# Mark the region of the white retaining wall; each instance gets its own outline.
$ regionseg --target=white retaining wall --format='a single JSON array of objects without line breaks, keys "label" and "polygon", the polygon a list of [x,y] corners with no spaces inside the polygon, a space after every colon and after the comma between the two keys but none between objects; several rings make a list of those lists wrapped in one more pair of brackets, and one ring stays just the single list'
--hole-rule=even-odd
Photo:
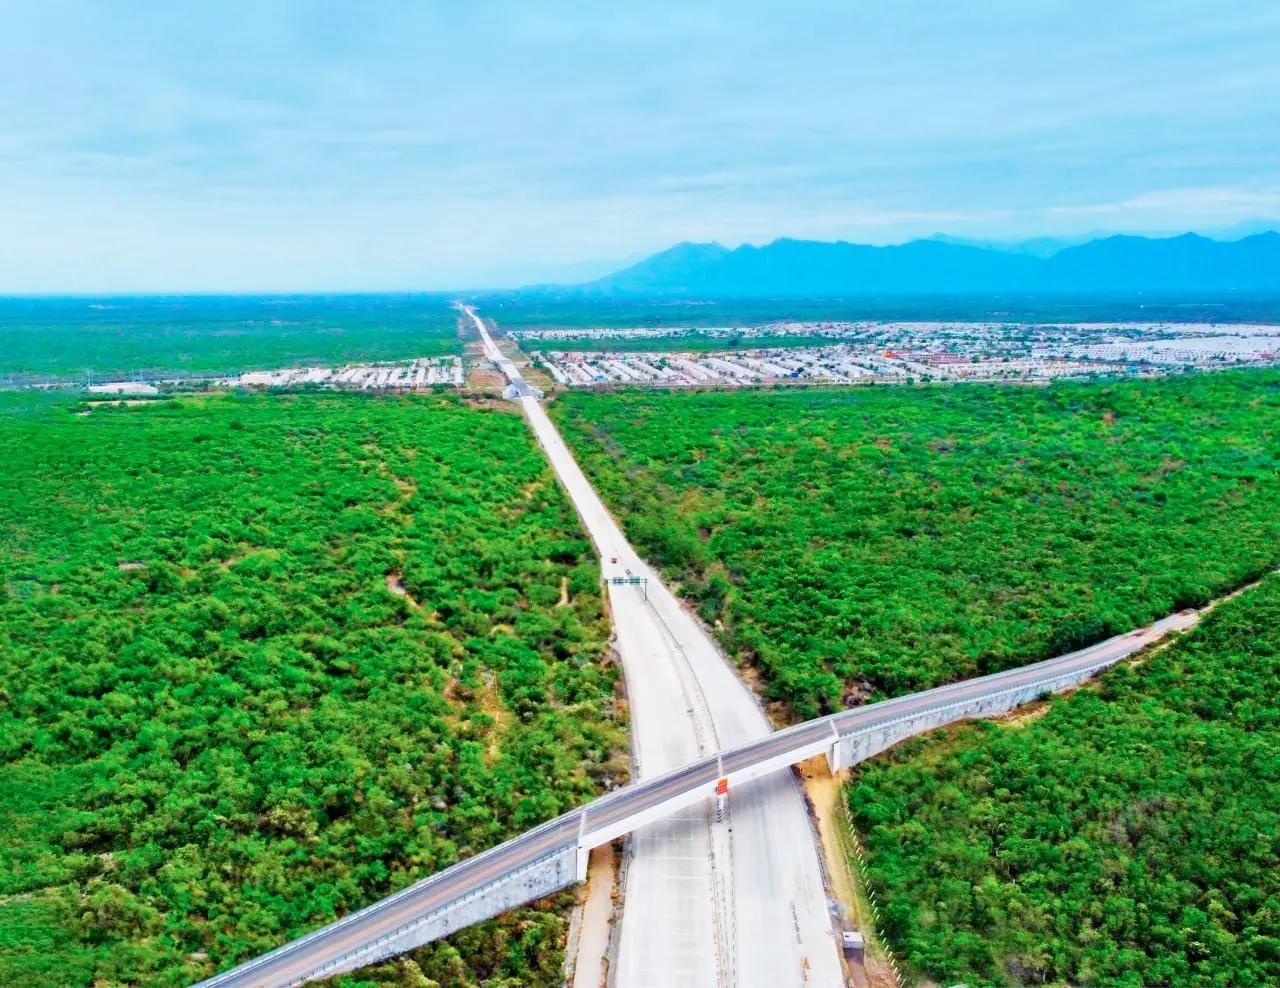
[{"label": "white retaining wall", "polygon": [[575,847],[569,847],[522,870],[509,875],[417,920],[411,925],[366,945],[313,973],[308,980],[317,980],[377,963],[447,936],[463,928],[493,917],[513,908],[538,900],[581,881],[579,858],[586,859]]},{"label": "white retaining wall", "polygon": [[988,717],[1004,713],[1030,702],[1047,693],[1060,691],[1081,684],[1101,669],[1114,664],[1115,659],[1028,685],[1019,686],[997,693],[938,707],[843,737],[829,748],[828,762],[833,774],[869,758],[912,736],[961,720]]}]

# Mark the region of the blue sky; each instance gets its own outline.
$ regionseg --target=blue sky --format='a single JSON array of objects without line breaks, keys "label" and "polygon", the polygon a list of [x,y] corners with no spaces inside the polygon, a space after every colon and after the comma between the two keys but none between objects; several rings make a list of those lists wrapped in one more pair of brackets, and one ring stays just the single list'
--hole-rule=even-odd
[{"label": "blue sky", "polygon": [[1275,0],[982,0],[859,0],[767,2],[509,3],[504,0],[184,3],[0,0],[0,291],[359,290],[485,286],[584,273],[688,239],[760,243],[781,235],[885,243],[938,232],[984,239],[1077,235],[1094,231],[1213,231],[1280,214],[1280,9]]}]

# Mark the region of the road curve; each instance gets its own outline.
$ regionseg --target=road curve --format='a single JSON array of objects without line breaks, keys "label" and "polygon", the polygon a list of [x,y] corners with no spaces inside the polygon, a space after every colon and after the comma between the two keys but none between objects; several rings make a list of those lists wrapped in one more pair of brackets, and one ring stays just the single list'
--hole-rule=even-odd
[{"label": "road curve", "polygon": [[436,912],[550,856],[573,849],[643,814],[687,805],[690,797],[701,798],[719,777],[746,772],[764,764],[810,757],[815,747],[922,714],[1101,670],[1130,656],[1173,631],[1189,629],[1198,619],[1198,612],[1190,611],[1170,616],[1150,626],[1050,660],[845,711],[777,731],[765,739],[738,746],[656,778],[619,789],[513,839],[455,865],[321,929],[199,984],[199,988],[297,985],[330,972],[339,961],[368,944],[410,928]]}]

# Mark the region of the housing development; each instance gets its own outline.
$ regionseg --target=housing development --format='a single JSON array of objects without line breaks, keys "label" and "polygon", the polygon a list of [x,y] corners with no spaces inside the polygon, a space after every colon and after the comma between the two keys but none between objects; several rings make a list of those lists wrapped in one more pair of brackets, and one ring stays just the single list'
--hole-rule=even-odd
[{"label": "housing development", "polygon": [[456,357],[422,358],[406,361],[348,365],[334,368],[326,367],[289,368],[271,371],[251,371],[229,378],[213,379],[215,385],[251,388],[282,388],[312,385],[329,388],[371,390],[406,390],[440,386],[459,386],[464,382],[462,361]]},{"label": "housing development", "polygon": [[[731,386],[766,383],[859,383],[905,381],[1044,381],[1061,378],[1157,373],[1280,363],[1280,328],[1272,325],[1085,324],[1045,325],[978,323],[793,323],[744,329],[676,330],[553,330],[511,334],[516,341],[534,347],[540,363],[557,383],[571,387],[642,384],[673,387],[706,385]],[[648,341],[665,344],[663,349],[636,349]],[[718,349],[716,343],[733,341],[733,349]],[[696,341],[697,349],[680,349]]]},{"label": "housing development", "polygon": [[638,384],[665,386],[737,386],[767,383],[810,383],[833,384],[920,381],[1040,380],[1126,372],[1125,364],[1039,358],[967,358],[958,354],[888,350],[878,353],[846,346],[763,349],[714,353],[635,353],[547,352],[540,362],[557,382],[569,387]]},{"label": "housing development", "polygon": [[443,386],[454,387],[462,385],[464,378],[463,364],[458,356],[439,358],[422,358],[405,361],[353,364],[336,367],[290,367],[273,370],[253,370],[227,377],[177,377],[166,375],[147,380],[140,375],[137,379],[89,384],[89,393],[125,396],[156,395],[161,389],[188,388],[195,386],[234,387],[249,389],[278,389],[312,387],[335,389],[374,391],[402,391]]}]

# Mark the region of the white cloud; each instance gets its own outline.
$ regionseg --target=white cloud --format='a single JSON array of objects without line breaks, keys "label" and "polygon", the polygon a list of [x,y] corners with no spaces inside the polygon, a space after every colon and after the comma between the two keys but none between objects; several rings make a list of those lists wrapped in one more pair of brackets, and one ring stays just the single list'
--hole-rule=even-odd
[{"label": "white cloud", "polygon": [[9,12],[0,48],[0,291],[78,289],[439,287],[513,277],[513,271],[637,254],[685,239],[759,242],[783,235],[891,241],[941,231],[986,238],[1071,233],[1100,224],[1144,230],[1227,223],[1274,210],[1280,124],[1280,6],[1260,0],[1222,5],[1203,0],[1031,4],[994,0],[940,7],[922,0],[811,3],[801,18],[783,2],[650,3],[594,7],[562,0],[531,6],[498,0],[410,5],[231,0],[219,5],[50,0]]}]

